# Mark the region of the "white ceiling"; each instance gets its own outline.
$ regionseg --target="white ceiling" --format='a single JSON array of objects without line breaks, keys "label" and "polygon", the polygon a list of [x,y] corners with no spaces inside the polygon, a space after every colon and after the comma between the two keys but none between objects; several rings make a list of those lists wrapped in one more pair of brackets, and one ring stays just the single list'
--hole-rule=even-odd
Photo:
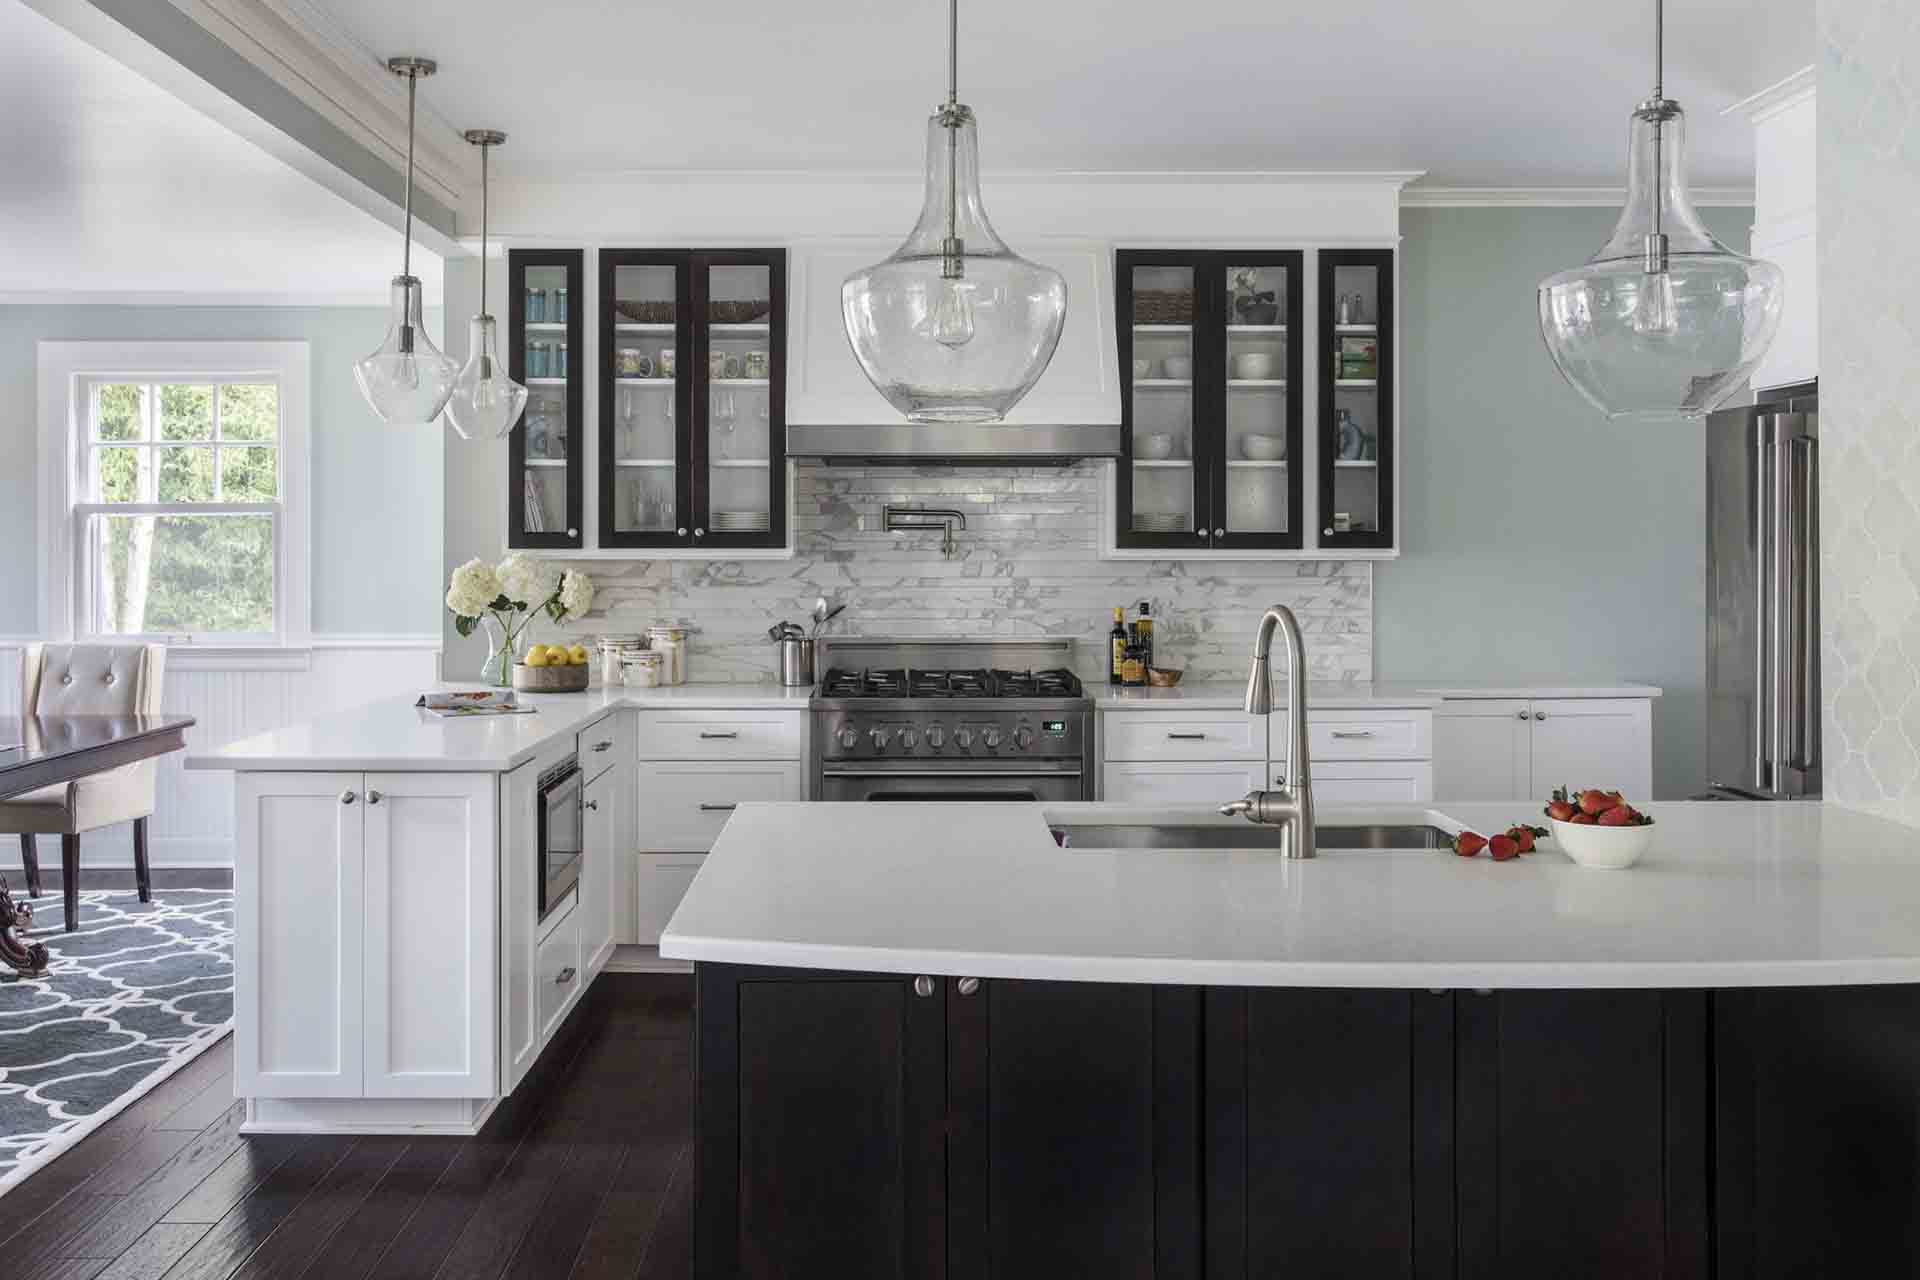
[{"label": "white ceiling", "polygon": [[[980,116],[983,166],[991,171],[1427,170],[1429,184],[1449,186],[1618,186],[1629,110],[1651,88],[1652,0],[1363,0],[1283,5],[1271,0],[968,0],[961,8],[961,95]],[[443,69],[423,90],[437,115],[459,127],[503,127],[514,136],[497,160],[505,177],[661,169],[898,171],[919,166],[922,118],[944,92],[946,6],[938,0],[805,0],[619,4],[599,0],[306,0],[372,53],[428,53]],[[1690,111],[1694,181],[1701,186],[1746,187],[1752,184],[1751,126],[1719,111],[1814,60],[1813,0],[1677,0],[1669,6],[1667,91]]]},{"label": "white ceiling", "polygon": [[[399,269],[399,234],[16,0],[0,0],[0,117],[8,121],[0,140],[0,296],[270,300],[326,302],[384,300],[387,278]],[[440,288],[441,262],[417,247],[413,266],[432,297]]]}]

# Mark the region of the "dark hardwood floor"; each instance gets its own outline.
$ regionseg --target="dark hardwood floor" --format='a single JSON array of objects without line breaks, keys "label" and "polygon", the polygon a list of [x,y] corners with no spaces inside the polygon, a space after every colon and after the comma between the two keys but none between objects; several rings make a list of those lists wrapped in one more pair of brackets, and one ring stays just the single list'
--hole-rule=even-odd
[{"label": "dark hardwood floor", "polygon": [[692,978],[684,975],[604,974],[530,1077],[475,1138],[240,1136],[241,1106],[233,1101],[230,1036],[0,1200],[0,1274],[11,1280],[222,1280],[226,1277],[431,1278],[687,1277],[691,1272],[692,1154]]}]

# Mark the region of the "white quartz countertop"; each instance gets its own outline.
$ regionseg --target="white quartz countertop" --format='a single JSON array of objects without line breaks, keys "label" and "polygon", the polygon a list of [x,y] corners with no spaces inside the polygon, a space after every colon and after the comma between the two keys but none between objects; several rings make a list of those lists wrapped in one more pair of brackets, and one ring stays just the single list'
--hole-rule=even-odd
[{"label": "white quartz countertop", "polygon": [[[1480,685],[1461,683],[1434,685],[1415,682],[1327,682],[1309,682],[1308,701],[1309,709],[1383,709],[1432,708],[1449,699],[1614,698],[1653,698],[1663,691],[1657,686],[1627,683],[1592,685],[1556,683]],[[1088,684],[1087,689],[1101,710],[1240,709],[1244,704],[1245,680],[1186,681],[1172,688],[1130,687]],[[1283,670],[1276,668],[1273,678],[1276,707],[1284,706],[1286,694]]]},{"label": "white quartz countertop", "polygon": [[[1284,861],[1269,853],[1058,849],[1048,818],[1218,820],[1206,809],[1144,811],[1116,805],[973,805],[959,822],[951,805],[743,804],[729,822],[661,939],[661,955],[706,962],[987,977],[1192,984],[1420,988],[1655,988],[1920,982],[1920,831],[1820,803],[1668,803],[1648,806],[1658,825],[1650,852],[1624,872],[1580,869],[1545,841],[1537,852],[1505,863],[1435,851],[1326,852],[1313,861]],[[1320,823],[1389,820],[1489,831],[1540,817],[1530,804],[1320,808]]]},{"label": "white quartz countertop", "polygon": [[775,685],[689,684],[662,688],[596,687],[578,694],[521,695],[521,703],[537,708],[532,714],[490,717],[443,717],[418,707],[407,697],[382,699],[246,738],[209,752],[189,754],[185,767],[202,770],[331,770],[507,772],[530,760],[557,737],[573,734],[614,708],[629,706],[660,710],[806,710],[812,688],[787,688]]}]

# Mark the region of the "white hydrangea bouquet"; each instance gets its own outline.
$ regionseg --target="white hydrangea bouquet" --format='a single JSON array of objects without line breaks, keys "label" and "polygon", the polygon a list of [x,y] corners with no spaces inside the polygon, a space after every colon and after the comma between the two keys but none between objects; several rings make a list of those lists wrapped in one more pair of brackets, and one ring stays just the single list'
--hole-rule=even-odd
[{"label": "white hydrangea bouquet", "polygon": [[491,647],[482,675],[486,682],[501,687],[508,687],[525,631],[536,616],[543,612],[557,623],[580,619],[591,610],[595,592],[593,581],[580,570],[559,571],[541,561],[515,553],[493,565],[476,558],[457,567],[451,575],[444,603],[454,616],[456,633],[464,637],[485,626]]}]

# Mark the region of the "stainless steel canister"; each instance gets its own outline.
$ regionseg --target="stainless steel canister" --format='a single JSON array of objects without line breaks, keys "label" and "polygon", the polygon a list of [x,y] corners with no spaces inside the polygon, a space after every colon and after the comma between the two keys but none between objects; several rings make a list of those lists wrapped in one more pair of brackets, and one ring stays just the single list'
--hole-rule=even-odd
[{"label": "stainless steel canister", "polygon": [[811,686],[815,681],[815,640],[804,638],[789,638],[779,641],[782,685],[790,687]]}]

